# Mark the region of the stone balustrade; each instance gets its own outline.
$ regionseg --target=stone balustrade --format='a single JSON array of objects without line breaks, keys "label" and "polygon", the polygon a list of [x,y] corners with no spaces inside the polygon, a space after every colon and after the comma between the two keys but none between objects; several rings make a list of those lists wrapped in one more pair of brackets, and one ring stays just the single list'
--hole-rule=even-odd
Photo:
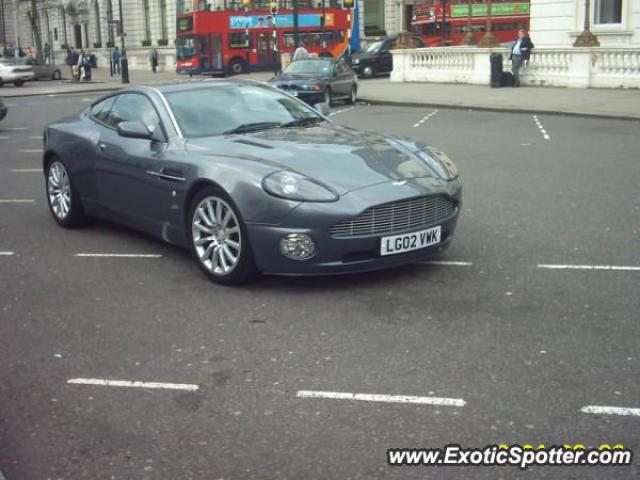
[{"label": "stone balustrade", "polygon": [[[534,49],[528,64],[521,69],[521,82],[526,85],[569,87],[640,88],[640,48],[610,48],[541,47]],[[435,48],[393,50],[394,69],[391,75],[391,82],[419,82],[489,84],[490,76],[490,53],[503,53],[505,71],[511,69],[506,48],[489,49],[473,47]]]}]

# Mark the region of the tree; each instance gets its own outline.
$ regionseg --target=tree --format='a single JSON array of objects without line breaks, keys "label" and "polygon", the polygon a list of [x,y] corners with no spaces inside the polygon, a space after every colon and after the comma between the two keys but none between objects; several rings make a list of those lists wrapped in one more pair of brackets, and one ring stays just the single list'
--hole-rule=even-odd
[{"label": "tree", "polygon": [[35,43],[36,53],[36,57],[38,61],[43,61],[43,50],[38,11],[37,6],[37,0],[31,0],[31,5],[30,9],[27,13],[28,18],[29,18],[34,39]]}]

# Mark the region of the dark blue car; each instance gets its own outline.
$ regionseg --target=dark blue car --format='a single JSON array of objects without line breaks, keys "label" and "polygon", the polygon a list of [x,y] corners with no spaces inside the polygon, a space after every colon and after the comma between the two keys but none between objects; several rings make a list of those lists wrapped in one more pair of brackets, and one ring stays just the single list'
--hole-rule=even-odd
[{"label": "dark blue car", "polygon": [[357,76],[345,61],[321,57],[323,58],[308,58],[295,61],[285,68],[280,75],[271,79],[269,83],[290,94],[297,97],[311,105],[324,102],[329,105],[335,100],[344,100],[351,104],[356,102],[358,89]]}]

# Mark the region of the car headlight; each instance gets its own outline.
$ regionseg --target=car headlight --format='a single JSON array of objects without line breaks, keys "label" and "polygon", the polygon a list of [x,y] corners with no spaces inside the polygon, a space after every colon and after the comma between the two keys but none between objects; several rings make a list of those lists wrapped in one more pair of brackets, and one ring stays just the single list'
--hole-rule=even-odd
[{"label": "car headlight", "polygon": [[425,151],[417,152],[418,156],[430,166],[441,179],[449,181],[458,177],[458,172],[457,168],[451,159],[442,151],[434,147],[427,147]]},{"label": "car headlight", "polygon": [[274,196],[290,200],[310,202],[333,202],[337,200],[338,196],[328,188],[315,181],[297,173],[288,171],[280,171],[269,175],[263,179],[262,185],[265,191]]},{"label": "car headlight", "polygon": [[321,89],[320,85],[316,84],[312,85],[301,85],[300,88],[301,90],[310,91],[321,91]]},{"label": "car headlight", "polygon": [[352,64],[356,65],[360,63],[360,59],[353,59],[352,62]]}]

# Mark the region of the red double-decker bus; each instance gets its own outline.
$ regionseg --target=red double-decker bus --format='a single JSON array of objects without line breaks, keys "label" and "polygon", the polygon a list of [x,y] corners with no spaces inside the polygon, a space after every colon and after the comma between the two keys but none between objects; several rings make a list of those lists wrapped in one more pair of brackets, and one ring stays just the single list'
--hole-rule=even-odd
[{"label": "red double-decker bus", "polygon": [[[255,10],[183,11],[179,9],[176,22],[177,36],[176,66],[178,74],[235,74],[252,71],[274,69],[280,61],[283,53],[293,55],[295,47],[293,10],[281,10],[274,14],[269,10]],[[352,9],[334,8],[325,9],[300,9],[298,13],[298,37],[310,53],[337,58],[346,52],[349,46]]]},{"label": "red double-decker bus", "polygon": [[529,29],[529,22],[530,2],[501,1],[495,0],[489,4],[485,2],[443,3],[444,0],[432,0],[414,6],[411,22],[413,32],[421,36],[427,46],[438,46],[461,45],[469,29],[469,13],[471,13],[471,30],[477,42],[486,32],[487,20],[490,4],[492,32],[499,42],[504,43],[517,39],[517,30],[522,27]]}]

